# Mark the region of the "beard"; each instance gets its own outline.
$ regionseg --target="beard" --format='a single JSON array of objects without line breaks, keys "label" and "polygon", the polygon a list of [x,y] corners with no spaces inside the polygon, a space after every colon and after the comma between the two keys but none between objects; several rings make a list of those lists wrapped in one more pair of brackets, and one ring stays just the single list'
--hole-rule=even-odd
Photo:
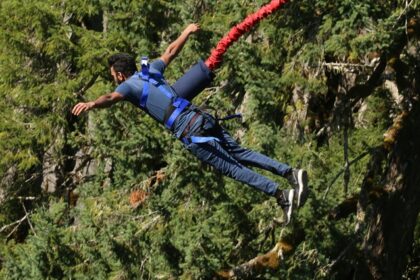
[{"label": "beard", "polygon": [[115,76],[114,81],[117,85],[120,85],[123,81],[122,80],[118,80]]}]

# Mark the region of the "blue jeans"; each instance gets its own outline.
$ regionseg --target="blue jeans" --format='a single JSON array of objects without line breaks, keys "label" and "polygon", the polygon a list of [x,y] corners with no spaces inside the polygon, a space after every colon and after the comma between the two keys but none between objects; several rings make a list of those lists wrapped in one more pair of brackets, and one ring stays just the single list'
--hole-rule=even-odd
[{"label": "blue jeans", "polygon": [[[204,162],[211,165],[225,175],[239,181],[247,184],[269,195],[274,195],[278,187],[278,184],[264,176],[248,168],[247,166],[258,167],[270,171],[275,174],[283,177],[291,170],[290,166],[286,165],[257,152],[241,147],[220,125],[215,124],[204,134],[218,138],[219,142],[214,140],[203,143],[192,143],[187,145],[187,149],[191,151],[195,156]],[[212,116],[207,115],[204,119],[204,121]],[[188,136],[195,135],[193,131]]]}]

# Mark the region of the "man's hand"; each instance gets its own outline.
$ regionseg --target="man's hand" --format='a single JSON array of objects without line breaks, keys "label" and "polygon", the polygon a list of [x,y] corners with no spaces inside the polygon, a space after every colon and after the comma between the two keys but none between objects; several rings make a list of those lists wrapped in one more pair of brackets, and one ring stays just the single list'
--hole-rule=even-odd
[{"label": "man's hand", "polygon": [[189,34],[198,32],[200,29],[200,25],[196,23],[191,23],[193,24],[189,24],[186,28],[186,30]]},{"label": "man's hand", "polygon": [[72,114],[78,116],[82,113],[90,110],[95,106],[95,102],[92,101],[90,102],[83,103],[83,102],[76,104],[72,110]]}]

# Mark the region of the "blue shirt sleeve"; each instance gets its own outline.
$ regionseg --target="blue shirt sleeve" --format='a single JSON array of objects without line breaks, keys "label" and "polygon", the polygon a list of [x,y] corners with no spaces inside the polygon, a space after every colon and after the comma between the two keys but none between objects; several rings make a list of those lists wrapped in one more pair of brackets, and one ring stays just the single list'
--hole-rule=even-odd
[{"label": "blue shirt sleeve", "polygon": [[166,68],[166,64],[160,59],[155,59],[150,65],[150,71],[153,72],[158,72],[162,74],[163,74]]},{"label": "blue shirt sleeve", "polygon": [[127,98],[129,95],[131,91],[131,88],[129,84],[125,82],[124,82],[119,85],[118,86],[115,90],[115,92],[117,92],[121,94],[122,96],[123,94],[124,99],[128,99]]}]

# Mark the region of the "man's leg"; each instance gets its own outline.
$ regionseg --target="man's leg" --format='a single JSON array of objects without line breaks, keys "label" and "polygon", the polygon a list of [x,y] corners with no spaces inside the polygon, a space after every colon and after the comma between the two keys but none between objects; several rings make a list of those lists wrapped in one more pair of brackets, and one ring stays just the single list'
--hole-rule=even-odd
[{"label": "man's leg", "polygon": [[283,190],[278,189],[278,184],[244,166],[230,155],[222,146],[219,142],[213,140],[205,143],[193,143],[188,145],[187,148],[198,158],[204,162],[214,167],[225,175],[239,181],[247,184],[267,194],[276,198],[277,202],[284,212],[284,224],[289,224],[294,205],[295,189]]},{"label": "man's leg", "polygon": [[193,66],[181,77],[172,85],[172,87],[178,96],[190,101],[205,89],[212,81],[214,77],[213,73],[201,59],[198,63]]},{"label": "man's leg", "polygon": [[220,127],[217,130],[218,137],[222,140],[221,144],[226,151],[243,165],[261,168],[272,172],[286,178],[294,188],[296,193],[297,206],[300,207],[305,203],[308,193],[308,179],[306,171],[302,169],[294,169],[286,164],[277,161],[269,157],[241,146],[233,139],[227,131]]},{"label": "man's leg", "polygon": [[278,187],[278,184],[248,168],[239,162],[228,153],[219,142],[213,140],[205,143],[193,143],[188,145],[188,149],[197,157],[204,162],[211,165],[225,175],[239,181],[247,184],[269,195],[274,196]]},{"label": "man's leg", "polygon": [[231,156],[244,165],[256,167],[264,169],[281,176],[286,177],[293,170],[290,166],[284,163],[279,162],[269,157],[262,154],[249,149],[243,147],[238,144],[230,135],[227,131],[222,128],[218,129],[218,138],[221,139],[221,144],[223,147]]}]

